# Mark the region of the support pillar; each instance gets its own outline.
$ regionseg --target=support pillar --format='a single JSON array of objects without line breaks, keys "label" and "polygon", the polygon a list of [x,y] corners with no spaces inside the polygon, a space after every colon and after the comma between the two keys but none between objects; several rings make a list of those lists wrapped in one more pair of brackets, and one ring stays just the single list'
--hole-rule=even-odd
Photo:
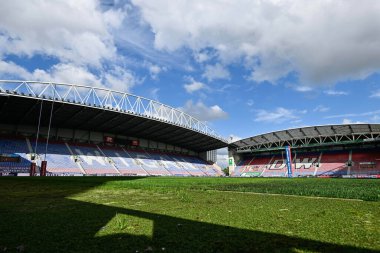
[{"label": "support pillar", "polygon": [[46,176],[47,161],[42,161],[41,163],[41,167],[40,176]]},{"label": "support pillar", "polygon": [[32,162],[30,166],[30,176],[35,176],[36,170],[36,163],[34,162]]}]

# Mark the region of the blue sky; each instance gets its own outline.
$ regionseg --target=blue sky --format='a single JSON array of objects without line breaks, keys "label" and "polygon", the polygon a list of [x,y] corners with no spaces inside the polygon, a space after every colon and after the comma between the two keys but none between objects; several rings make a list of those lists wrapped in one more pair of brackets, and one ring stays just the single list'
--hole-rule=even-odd
[{"label": "blue sky", "polygon": [[139,0],[123,1],[70,0],[64,1],[6,0],[0,2],[0,78],[66,82],[105,87],[125,91],[153,99],[183,110],[208,123],[215,130],[224,137],[243,138],[262,133],[294,127],[315,125],[365,122],[374,123],[380,120],[380,2],[347,0],[325,1],[254,1],[250,0],[228,1],[224,0],[206,1]]}]

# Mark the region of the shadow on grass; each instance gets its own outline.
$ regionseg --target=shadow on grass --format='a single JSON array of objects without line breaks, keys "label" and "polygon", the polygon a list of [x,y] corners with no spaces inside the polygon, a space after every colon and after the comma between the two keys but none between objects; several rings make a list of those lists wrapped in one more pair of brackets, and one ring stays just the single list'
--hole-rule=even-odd
[{"label": "shadow on grass", "polygon": [[[293,252],[297,251],[328,252],[372,252],[365,249],[310,240],[278,234],[241,229],[178,218],[141,211],[95,204],[68,199],[65,197],[85,191],[111,180],[131,180],[131,178],[126,179],[114,178],[95,178],[90,180],[70,179],[8,179],[4,180],[0,179],[1,198],[0,207],[0,252],[7,246],[6,252],[160,252],[173,252],[177,253],[192,252]],[[150,235],[136,235],[123,228],[123,233],[101,235],[107,228],[107,224],[117,215],[124,215],[146,221],[151,224],[152,230]],[[20,248],[16,249],[18,245],[24,245]]]}]

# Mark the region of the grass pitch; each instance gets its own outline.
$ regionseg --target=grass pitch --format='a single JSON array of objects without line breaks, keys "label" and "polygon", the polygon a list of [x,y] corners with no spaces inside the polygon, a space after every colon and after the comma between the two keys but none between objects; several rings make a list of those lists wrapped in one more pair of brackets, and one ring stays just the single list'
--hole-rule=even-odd
[{"label": "grass pitch", "polygon": [[66,178],[59,177],[45,178],[0,178],[0,252],[181,252],[380,252],[380,180],[320,179],[204,178],[104,178],[100,177]]}]

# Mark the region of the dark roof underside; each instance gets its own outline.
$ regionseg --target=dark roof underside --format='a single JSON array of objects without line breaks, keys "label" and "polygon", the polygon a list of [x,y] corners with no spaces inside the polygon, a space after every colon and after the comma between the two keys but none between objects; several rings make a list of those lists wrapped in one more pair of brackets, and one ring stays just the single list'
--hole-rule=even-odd
[{"label": "dark roof underside", "polygon": [[[99,132],[103,132],[126,136],[143,138],[173,145],[189,149],[198,152],[217,149],[228,146],[225,142],[195,131],[167,123],[135,115],[127,114],[100,108],[87,107],[79,104],[72,104],[60,102],[55,102],[54,106],[52,122],[52,127],[94,131]],[[29,98],[10,96],[0,96],[0,123],[18,125],[32,125],[37,126],[38,122],[41,100]],[[41,121],[41,126],[47,126],[49,122],[49,118],[52,102],[44,100]]]}]

